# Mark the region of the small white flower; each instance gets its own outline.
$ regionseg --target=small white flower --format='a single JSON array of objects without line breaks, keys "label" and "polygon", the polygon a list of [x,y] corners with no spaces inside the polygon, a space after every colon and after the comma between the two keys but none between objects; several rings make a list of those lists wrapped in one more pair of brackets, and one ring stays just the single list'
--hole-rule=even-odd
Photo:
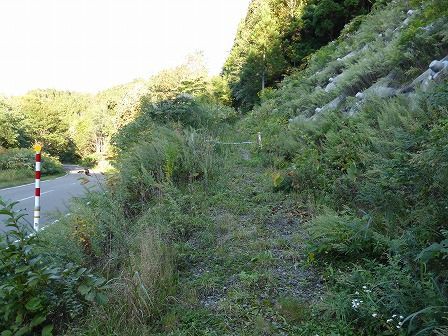
[{"label": "small white flower", "polygon": [[356,290],[355,295],[359,295],[359,292],[357,291]]},{"label": "small white flower", "polygon": [[372,316],[373,317],[375,318],[379,315],[377,313],[373,313]]},{"label": "small white flower", "polygon": [[393,321],[393,319],[390,319],[386,320],[386,323],[389,323]]},{"label": "small white flower", "polygon": [[393,313],[392,318],[394,318],[398,315],[394,314]]},{"label": "small white flower", "polygon": [[367,286],[362,286],[363,289],[367,289]]},{"label": "small white flower", "polygon": [[353,309],[357,309],[363,301],[362,301],[358,299],[354,299],[353,301],[352,299],[352,307]]},{"label": "small white flower", "polygon": [[404,319],[404,318],[401,314],[399,317],[400,319]]}]

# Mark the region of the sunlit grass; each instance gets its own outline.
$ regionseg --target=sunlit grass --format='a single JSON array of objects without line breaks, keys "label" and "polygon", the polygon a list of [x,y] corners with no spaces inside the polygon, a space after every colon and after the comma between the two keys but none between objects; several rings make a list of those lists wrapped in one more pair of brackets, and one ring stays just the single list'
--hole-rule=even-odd
[{"label": "sunlit grass", "polygon": [[[34,181],[34,172],[30,170],[26,169],[9,169],[0,171],[0,189],[10,187],[31,183]],[[60,173],[52,175],[42,177],[42,180],[46,180],[62,176],[66,173]]]}]

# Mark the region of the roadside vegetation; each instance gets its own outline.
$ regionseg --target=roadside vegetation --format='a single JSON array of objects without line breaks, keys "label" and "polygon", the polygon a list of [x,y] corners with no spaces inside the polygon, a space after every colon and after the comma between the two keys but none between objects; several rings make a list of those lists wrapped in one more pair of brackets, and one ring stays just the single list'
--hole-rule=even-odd
[{"label": "roadside vegetation", "polygon": [[[411,85],[434,59],[440,60],[448,54],[448,7],[445,1],[344,2],[343,6],[334,1],[311,1],[309,7],[299,1],[254,0],[240,29],[223,78],[208,79],[200,72],[191,73],[184,65],[151,78],[148,95],[142,96],[134,110],[108,137],[108,157],[114,166],[100,192],[92,192],[72,203],[70,214],[32,238],[21,236],[16,214],[10,205],[3,204],[13,231],[0,260],[20,270],[23,263],[34,272],[5,272],[0,287],[0,299],[8,298],[13,313],[4,314],[3,327],[16,320],[10,335],[25,326],[35,332],[74,335],[360,335],[448,335],[448,234],[447,227],[448,151],[448,70],[429,82]],[[245,59],[247,45],[242,45],[243,37],[256,37],[279,10],[292,18],[269,27],[287,33],[270,45],[249,50],[255,58]],[[36,289],[15,291],[39,274],[46,274],[43,265],[19,251],[33,251],[35,257],[48,259],[57,269],[70,262],[69,276],[56,276],[59,282],[41,281]],[[269,63],[279,55],[290,61],[278,74],[287,75],[279,85],[273,71],[263,91],[255,61],[271,50],[276,57],[264,59]],[[79,309],[73,315],[70,306],[51,305],[42,312],[13,302],[27,303],[36,292],[41,300],[57,298],[54,302],[67,302],[64,287]],[[283,36],[301,36],[296,45],[309,46],[305,54],[292,56],[280,48]],[[327,44],[320,32],[331,29],[334,40]],[[262,147],[255,142],[258,131],[262,133]],[[333,15],[331,8],[340,10],[341,15]],[[244,145],[222,144],[254,141]],[[79,268],[86,274],[77,278]],[[241,91],[243,87],[257,96]]]},{"label": "roadside vegetation", "polygon": [[[35,159],[35,155],[32,149],[0,149],[0,188],[14,186],[34,181]],[[50,177],[58,176],[63,174],[64,170],[62,165],[57,158],[53,157],[49,154],[43,153],[42,158],[42,175],[44,179]]]},{"label": "roadside vegetation", "polygon": [[23,215],[14,210],[14,204],[6,204],[0,199],[0,214],[4,223],[10,230],[6,236],[0,236],[0,298],[1,302],[0,311],[0,326],[2,336],[39,334],[45,336],[53,334],[53,330],[57,330],[60,324],[82,315],[86,303],[91,302],[106,303],[104,288],[105,279],[93,275],[85,268],[81,267],[66,259],[62,259],[55,255],[49,254],[46,250],[46,246],[38,236],[28,236],[20,222]]}]

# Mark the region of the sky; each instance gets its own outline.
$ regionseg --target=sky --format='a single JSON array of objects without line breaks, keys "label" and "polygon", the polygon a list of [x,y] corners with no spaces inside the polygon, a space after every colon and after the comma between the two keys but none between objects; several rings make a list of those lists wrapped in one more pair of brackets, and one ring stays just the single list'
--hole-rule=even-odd
[{"label": "sky", "polygon": [[36,88],[49,88],[93,93],[106,88],[131,81],[138,78],[147,78],[165,68],[173,67],[182,63],[188,54],[199,51],[204,53],[210,73],[218,74],[232,46],[238,24],[246,14],[249,0],[0,0],[0,93],[11,95],[19,95]]}]

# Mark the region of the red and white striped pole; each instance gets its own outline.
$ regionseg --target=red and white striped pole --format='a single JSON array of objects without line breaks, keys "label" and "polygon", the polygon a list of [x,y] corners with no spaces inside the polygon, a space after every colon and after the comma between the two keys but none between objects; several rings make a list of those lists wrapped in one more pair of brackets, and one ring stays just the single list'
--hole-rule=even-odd
[{"label": "red and white striped pole", "polygon": [[40,190],[41,168],[41,154],[42,146],[39,144],[37,144],[33,147],[35,151],[35,162],[36,160],[35,169],[35,196],[34,217],[33,226],[36,233],[39,229],[40,213]]}]

